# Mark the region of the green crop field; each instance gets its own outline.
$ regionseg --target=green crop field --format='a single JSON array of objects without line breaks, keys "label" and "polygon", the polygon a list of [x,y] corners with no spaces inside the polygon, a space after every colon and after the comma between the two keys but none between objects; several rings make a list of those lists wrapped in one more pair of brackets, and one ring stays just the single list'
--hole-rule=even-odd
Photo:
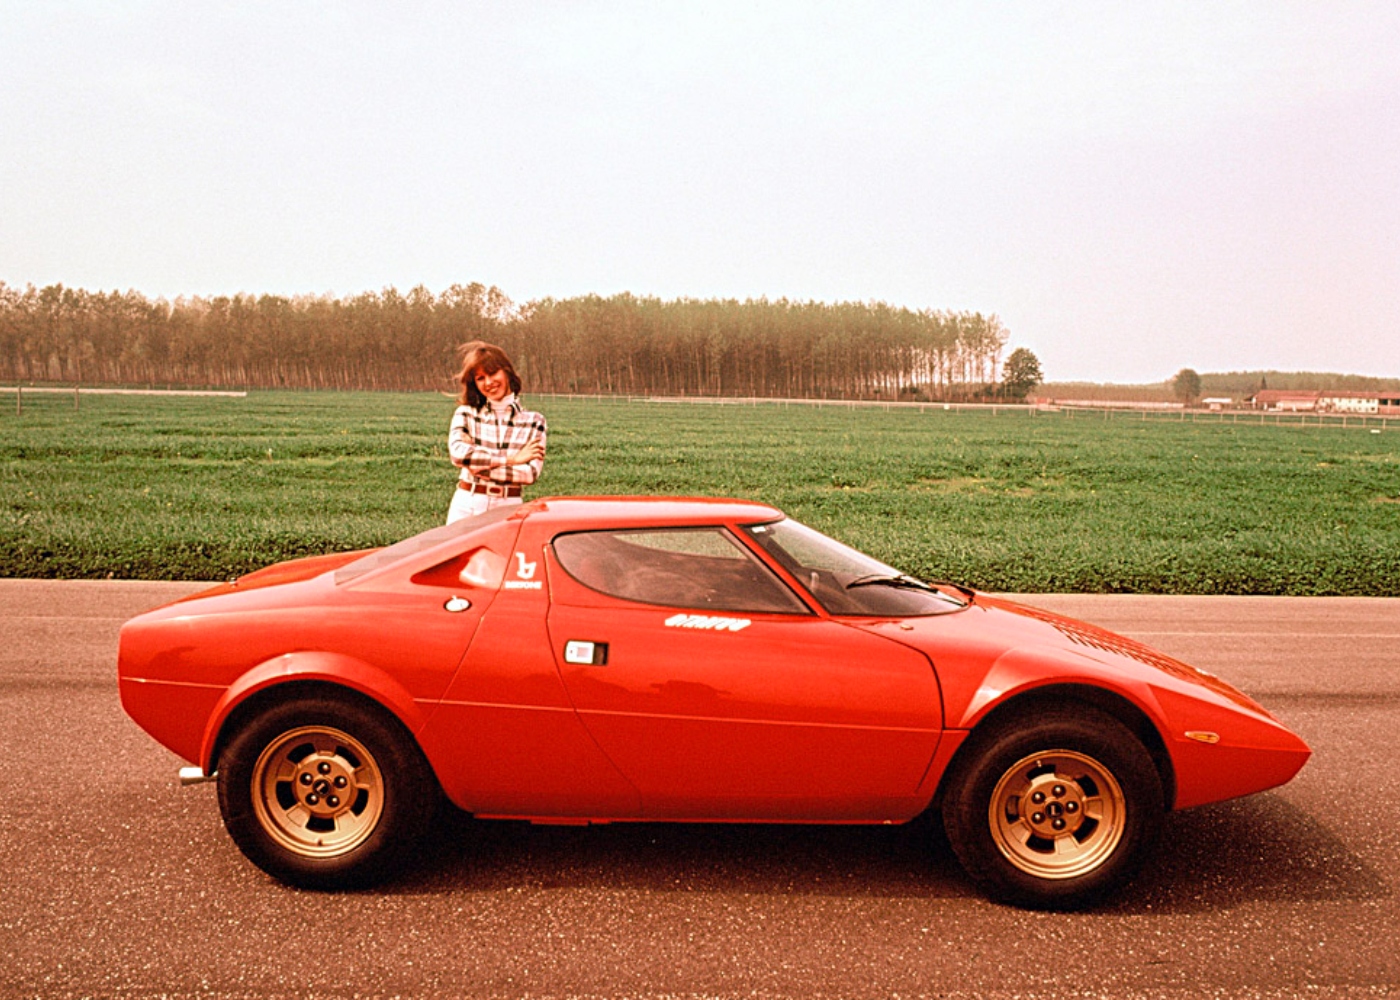
[{"label": "green crop field", "polygon": [[[530,399],[551,422],[546,475],[532,494],[732,495],[762,500],[916,575],[1008,591],[1400,595],[1400,427],[1289,425],[999,412],[672,404],[544,398]],[[0,576],[218,580],[291,556],[382,545],[442,521],[456,476],[444,453],[452,400],[435,394],[260,392],[243,399],[138,396],[23,396],[23,413],[16,415],[13,395],[0,396],[0,481]]]}]

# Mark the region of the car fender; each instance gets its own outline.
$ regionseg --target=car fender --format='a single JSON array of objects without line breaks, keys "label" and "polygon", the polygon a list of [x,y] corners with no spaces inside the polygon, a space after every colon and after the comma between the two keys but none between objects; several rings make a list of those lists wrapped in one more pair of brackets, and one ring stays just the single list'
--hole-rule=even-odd
[{"label": "car fender", "polygon": [[280,655],[248,670],[227,688],[207,720],[201,743],[199,762],[207,770],[212,770],[213,756],[222,730],[232,713],[251,697],[280,684],[296,681],[319,681],[347,688],[365,696],[388,710],[412,732],[416,732],[425,720],[423,712],[407,690],[385,671],[358,659],[341,654],[323,651],[299,651]]},{"label": "car fender", "polygon": [[1088,657],[1051,647],[1019,647],[1008,650],[995,660],[978,685],[960,704],[950,700],[944,702],[949,729],[974,729],[992,710],[1038,688],[1054,686],[1087,686],[1116,695],[1129,702],[1146,716],[1160,735],[1165,731],[1167,715],[1148,682],[1105,666]]}]

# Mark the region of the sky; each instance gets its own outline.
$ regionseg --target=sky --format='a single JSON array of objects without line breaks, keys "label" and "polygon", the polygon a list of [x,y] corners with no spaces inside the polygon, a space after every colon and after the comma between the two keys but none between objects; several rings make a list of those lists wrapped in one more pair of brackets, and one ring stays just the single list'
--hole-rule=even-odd
[{"label": "sky", "polygon": [[1300,370],[1400,376],[1400,3],[1381,1],[1140,2],[696,3],[0,2],[0,283],[138,291],[150,297],[244,293],[346,295],[392,287],[494,284],[516,302],[587,294],[851,301],[996,314],[1052,381],[1154,382],[1179,371]]}]

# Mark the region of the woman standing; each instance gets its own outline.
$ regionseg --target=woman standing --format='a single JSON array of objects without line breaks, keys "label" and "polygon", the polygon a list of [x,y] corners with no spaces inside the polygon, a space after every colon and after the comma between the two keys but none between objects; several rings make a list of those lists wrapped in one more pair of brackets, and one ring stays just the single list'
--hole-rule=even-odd
[{"label": "woman standing", "polygon": [[480,514],[496,506],[521,503],[521,487],[535,483],[541,472],[545,454],[546,422],[540,413],[524,410],[517,399],[522,385],[508,356],[496,345],[476,341],[463,345],[463,366],[456,378],[460,384],[459,405],[451,421],[448,442],[450,459],[462,470],[447,515],[447,523]]}]

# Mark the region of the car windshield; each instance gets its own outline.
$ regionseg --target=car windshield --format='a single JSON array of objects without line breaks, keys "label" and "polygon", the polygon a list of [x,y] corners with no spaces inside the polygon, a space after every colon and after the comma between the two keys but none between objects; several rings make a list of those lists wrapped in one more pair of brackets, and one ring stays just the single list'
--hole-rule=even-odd
[{"label": "car windshield", "polygon": [[967,606],[967,601],[921,581],[791,519],[749,526],[745,529],[757,543],[805,586],[831,615],[913,616],[948,613]]},{"label": "car windshield", "polygon": [[463,518],[449,524],[437,526],[388,546],[374,551],[338,569],[334,578],[337,585],[344,584],[374,570],[390,564],[408,556],[435,546],[452,538],[465,535],[503,520],[518,509],[514,504],[494,508],[478,516]]}]

